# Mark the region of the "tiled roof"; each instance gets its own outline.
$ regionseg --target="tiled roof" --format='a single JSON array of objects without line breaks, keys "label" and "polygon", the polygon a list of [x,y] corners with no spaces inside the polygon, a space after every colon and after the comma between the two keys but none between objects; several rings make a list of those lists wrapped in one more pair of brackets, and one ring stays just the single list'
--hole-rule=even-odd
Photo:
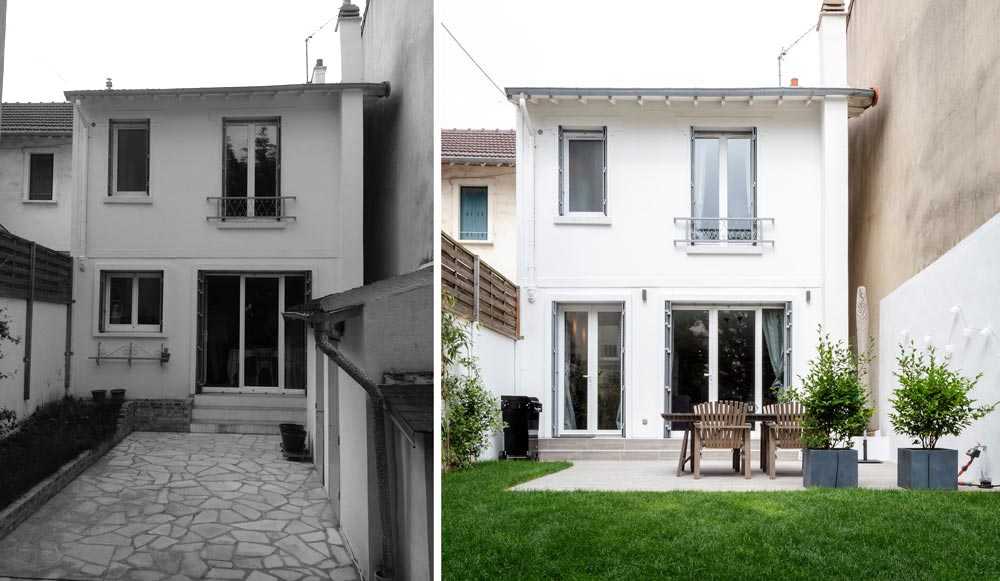
[{"label": "tiled roof", "polygon": [[443,129],[441,139],[441,157],[443,161],[467,163],[480,163],[512,165],[515,163],[515,132],[511,130],[487,129]]},{"label": "tiled roof", "polygon": [[64,102],[20,103],[2,103],[0,111],[0,134],[53,135],[72,135],[73,108],[71,103]]}]

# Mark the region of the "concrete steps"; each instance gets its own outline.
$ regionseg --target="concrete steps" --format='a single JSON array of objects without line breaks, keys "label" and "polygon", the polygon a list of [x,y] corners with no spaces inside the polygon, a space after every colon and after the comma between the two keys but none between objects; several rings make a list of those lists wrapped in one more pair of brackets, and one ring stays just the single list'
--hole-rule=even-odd
[{"label": "concrete steps", "polygon": [[[667,439],[580,438],[560,438],[538,439],[539,459],[544,460],[636,460],[677,461],[682,442],[681,437]],[[728,450],[704,450],[702,458],[707,461],[730,461],[732,456]],[[796,461],[799,457],[799,450],[778,450],[778,460]],[[759,440],[752,440],[751,445],[755,466],[759,457],[760,444]]]},{"label": "concrete steps", "polygon": [[202,433],[277,434],[281,423],[294,423],[305,424],[306,414],[306,399],[304,394],[200,394],[195,396],[192,412],[191,432]]}]

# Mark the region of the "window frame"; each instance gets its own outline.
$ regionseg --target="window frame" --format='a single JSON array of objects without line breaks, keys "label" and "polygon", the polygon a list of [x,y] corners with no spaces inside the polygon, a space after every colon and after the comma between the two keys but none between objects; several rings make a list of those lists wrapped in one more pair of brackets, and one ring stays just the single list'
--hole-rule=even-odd
[{"label": "window frame", "polygon": [[[481,244],[492,242],[493,238],[491,235],[492,213],[492,193],[490,185],[483,183],[457,183],[458,190],[456,231],[458,240],[464,243]],[[479,239],[463,237],[462,220],[462,203],[463,191],[465,188],[485,190],[486,196],[486,225],[485,238]]]},{"label": "window frame", "polygon": [[[608,217],[608,151],[607,126],[595,127],[579,127],[559,126],[558,158],[559,162],[559,195],[558,216],[563,217],[597,218],[602,219]],[[570,211],[569,172],[569,145],[570,141],[601,141],[603,145],[602,192],[602,210],[597,212]]]},{"label": "window frame", "polygon": [[[24,157],[23,186],[22,201],[26,203],[37,204],[53,204],[57,203],[56,193],[58,188],[58,181],[56,169],[56,162],[58,154],[55,148],[43,147],[29,147],[23,149]],[[33,155],[47,155],[52,155],[52,188],[49,199],[43,199],[31,198],[30,185],[31,187],[31,159]]]},{"label": "window frame", "polygon": [[[151,180],[150,168],[151,146],[151,128],[150,119],[109,119],[109,133],[108,150],[109,154],[108,165],[108,198],[148,198],[151,194],[150,184]],[[118,166],[118,130],[123,129],[141,129],[146,130],[145,151],[145,191],[119,191],[117,182]]]},{"label": "window frame", "polygon": [[[277,156],[275,174],[275,196],[262,196],[262,199],[280,199],[283,195],[281,174],[281,162],[283,153],[282,140],[282,116],[265,116],[263,117],[223,117],[221,126],[220,153],[220,197],[226,197],[227,168],[226,159],[226,130],[229,125],[242,125],[255,126],[259,124],[273,124],[276,128],[275,142],[277,147]],[[247,167],[247,200],[245,216],[226,216],[230,218],[246,217],[250,218],[255,217],[256,205],[249,202],[256,198],[256,185],[254,177],[255,165],[255,158],[254,151],[249,151]],[[276,214],[272,216],[268,215],[259,217],[263,218],[283,218],[281,210],[282,206],[280,202],[276,202]]]},{"label": "window frame", "polygon": [[[692,219],[689,223],[688,239],[695,244],[702,243],[755,242],[760,239],[760,228],[756,220],[758,216],[757,177],[757,127],[739,128],[699,128],[692,125],[690,133],[690,215]],[[753,233],[750,240],[739,239],[731,240],[728,235],[728,220],[719,220],[719,239],[696,239],[695,234],[695,203],[696,166],[695,145],[696,139],[717,139],[719,143],[718,170],[718,197],[719,216],[705,218],[729,218],[728,197],[728,141],[730,137],[750,138],[750,178],[751,210],[749,218],[735,218],[750,220]]]},{"label": "window frame", "polygon": [[[163,270],[100,270],[99,321],[98,329],[100,333],[119,334],[123,333],[162,334],[163,330],[165,287]],[[127,278],[131,280],[131,291],[132,311],[130,324],[110,324],[110,282],[111,278]],[[160,280],[159,324],[139,324],[139,286],[138,281],[143,278],[154,278]]]}]

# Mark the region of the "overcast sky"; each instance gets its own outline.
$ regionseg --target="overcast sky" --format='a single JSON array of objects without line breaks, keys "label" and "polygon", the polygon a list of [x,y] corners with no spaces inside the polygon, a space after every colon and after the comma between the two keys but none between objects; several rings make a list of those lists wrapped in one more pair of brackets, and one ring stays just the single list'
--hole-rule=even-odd
[{"label": "overcast sky", "polygon": [[[816,24],[821,0],[616,0],[439,0],[439,17],[500,86],[657,86],[661,87],[736,86],[776,86],[777,80],[776,58],[780,50]],[[515,111],[446,34],[440,31],[440,127],[512,128]],[[787,56],[783,67],[785,83],[794,75],[807,87],[819,78],[816,34],[813,29]]]},{"label": "overcast sky", "polygon": [[[337,14],[340,0],[298,0],[282,2],[271,0],[172,0],[168,2],[129,0],[8,0],[3,93],[3,101],[62,101],[64,89],[103,89],[105,76],[112,76],[115,88],[155,88],[281,84],[305,82],[306,71],[304,38]],[[310,59],[324,58],[328,67],[327,80],[339,81],[339,45],[332,21],[310,41]],[[353,0],[363,11],[365,0]]]}]

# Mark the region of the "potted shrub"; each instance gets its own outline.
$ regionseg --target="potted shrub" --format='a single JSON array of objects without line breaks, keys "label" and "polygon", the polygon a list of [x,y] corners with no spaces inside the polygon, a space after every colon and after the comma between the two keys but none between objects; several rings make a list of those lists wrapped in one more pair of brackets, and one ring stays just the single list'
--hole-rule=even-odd
[{"label": "potted shrub", "polygon": [[810,361],[807,376],[800,378],[802,387],[789,390],[785,398],[798,400],[803,405],[803,482],[806,487],[812,486],[845,488],[858,486],[857,452],[853,447],[852,436],[863,433],[873,412],[868,403],[860,374],[861,366],[857,356],[844,341],[834,342],[820,327],[816,358]]},{"label": "potted shrub", "polygon": [[890,399],[892,407],[889,417],[896,432],[910,436],[915,447],[897,449],[897,485],[903,488],[916,489],[957,489],[958,450],[936,447],[942,436],[957,436],[973,422],[983,417],[994,409],[997,405],[977,406],[969,394],[982,375],[969,378],[950,368],[948,357],[938,358],[932,345],[924,352],[919,351],[912,343],[908,348],[901,345],[895,373],[899,385]]}]

